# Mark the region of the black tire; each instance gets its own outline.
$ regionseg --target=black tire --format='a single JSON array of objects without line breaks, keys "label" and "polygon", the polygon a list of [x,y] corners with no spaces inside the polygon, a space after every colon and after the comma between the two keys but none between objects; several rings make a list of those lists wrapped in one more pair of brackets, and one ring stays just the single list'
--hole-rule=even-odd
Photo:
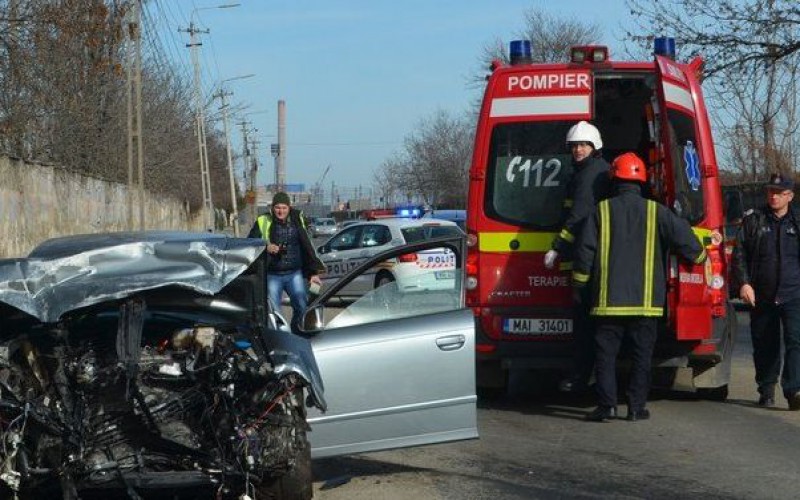
[{"label": "black tire", "polygon": [[[293,464],[280,477],[267,479],[256,487],[256,498],[261,499],[290,500],[311,500],[313,495],[313,483],[311,463],[311,448],[307,438],[306,431],[307,427],[305,411],[302,407],[292,405],[290,410],[294,421],[294,437],[297,448],[298,447]],[[304,401],[303,391],[299,390],[297,395],[300,402]]]},{"label": "black tire", "polygon": [[310,446],[307,440],[304,439],[304,444],[303,449],[299,450],[294,465],[282,476],[262,484],[256,491],[258,499],[293,500],[308,500],[312,499],[313,493]]},{"label": "black tire", "polygon": [[699,388],[696,393],[699,398],[710,401],[717,401],[721,402],[727,400],[729,393],[729,384],[724,385],[719,387],[713,388]]},{"label": "black tire", "polygon": [[374,288],[380,288],[380,287],[396,281],[393,275],[389,273],[384,271],[379,274],[376,278],[376,280]]},{"label": "black tire", "polygon": [[392,274],[386,271],[382,271],[375,277],[374,290],[372,299],[375,306],[386,308],[390,308],[394,293],[390,288],[390,284],[395,283],[396,280]]}]

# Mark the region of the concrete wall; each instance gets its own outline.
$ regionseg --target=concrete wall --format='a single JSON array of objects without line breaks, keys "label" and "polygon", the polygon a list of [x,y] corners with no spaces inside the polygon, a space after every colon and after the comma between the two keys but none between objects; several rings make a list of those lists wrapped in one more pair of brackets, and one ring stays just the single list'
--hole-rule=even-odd
[{"label": "concrete wall", "polygon": [[[67,235],[119,231],[127,231],[127,189],[125,185],[82,176],[59,167],[34,164],[0,155],[0,257],[17,257],[26,255],[32,248],[45,239]],[[145,215],[145,229],[166,229],[203,231],[202,217],[198,214],[192,218],[183,202],[171,198],[145,193],[146,202]],[[134,201],[134,226],[138,228],[138,201]]]}]

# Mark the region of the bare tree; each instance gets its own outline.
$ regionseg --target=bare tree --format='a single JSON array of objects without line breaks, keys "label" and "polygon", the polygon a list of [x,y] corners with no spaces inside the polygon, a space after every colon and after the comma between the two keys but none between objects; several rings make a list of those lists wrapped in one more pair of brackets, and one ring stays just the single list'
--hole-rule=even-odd
[{"label": "bare tree", "polygon": [[375,188],[392,196],[394,193],[417,194],[426,204],[436,207],[463,207],[466,201],[468,163],[470,158],[473,129],[470,119],[454,117],[444,111],[438,111],[429,117],[421,119],[414,131],[405,138],[403,150],[395,157],[386,161],[376,175]]},{"label": "bare tree", "polygon": [[[654,27],[665,29],[691,50],[702,50],[707,60],[705,71],[708,76],[723,70],[762,60],[769,64],[800,52],[800,10],[796,0],[676,0],[669,2],[654,0],[626,0],[639,30],[650,33]],[[628,35],[636,38],[635,32]]]},{"label": "bare tree", "polygon": [[[52,162],[88,175],[119,182],[127,182],[126,149],[127,145],[126,72],[130,0],[0,0],[0,152],[36,161]],[[142,79],[143,130],[145,185],[148,190],[169,194],[198,208],[202,205],[198,160],[190,87],[177,76],[158,51],[157,33],[142,30],[145,50]],[[227,187],[228,180],[222,137],[210,131],[207,143],[215,206],[226,207],[230,202]]]},{"label": "bare tree", "polygon": [[[763,172],[792,171],[791,159],[796,157],[798,125],[798,95],[796,83],[800,61],[800,8],[795,0],[678,0],[672,3],[653,0],[627,0],[638,29],[674,34],[686,54],[700,53],[704,56],[707,95],[712,104],[709,109],[717,129],[718,152],[721,152],[722,166],[752,180],[760,178]],[[626,38],[642,43],[649,42],[648,38],[629,31]]]},{"label": "bare tree", "polygon": [[[578,45],[587,45],[598,42],[601,38],[602,30],[598,24],[570,17],[558,17],[543,9],[537,8],[530,8],[523,13],[523,28],[515,33],[514,38],[531,41],[532,62],[563,62],[568,60],[570,47]],[[485,45],[479,58],[480,70],[470,78],[471,85],[475,87],[482,87],[485,83],[485,74],[492,61],[497,60],[508,63],[509,57],[505,42],[498,37]]]}]

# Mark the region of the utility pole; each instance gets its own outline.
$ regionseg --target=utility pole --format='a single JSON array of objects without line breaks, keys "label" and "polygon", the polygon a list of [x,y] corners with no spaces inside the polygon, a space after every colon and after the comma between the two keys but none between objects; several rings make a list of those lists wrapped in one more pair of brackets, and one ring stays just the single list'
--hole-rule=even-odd
[{"label": "utility pole", "polygon": [[235,179],[229,135],[228,116],[227,112],[228,106],[225,100],[226,96],[231,96],[233,92],[227,92],[220,88],[219,92],[213,96],[221,99],[221,109],[223,113],[223,125],[226,144],[227,160],[227,164],[229,176],[231,200],[233,222],[234,236],[239,237],[238,207],[236,195]]},{"label": "utility pole", "polygon": [[255,217],[253,217],[254,210],[251,207],[257,203],[257,195],[251,188],[252,183],[251,176],[251,172],[249,171],[250,159],[250,153],[248,135],[248,130],[249,122],[243,120],[238,124],[240,125],[243,138],[243,174],[245,178],[246,202],[249,206],[248,211],[252,219],[251,223],[255,223]]},{"label": "utility pole", "polygon": [[250,188],[254,195],[251,207],[251,214],[254,221],[255,221],[258,215],[258,190],[257,186],[258,164],[258,157],[257,148],[261,141],[253,140],[251,142],[253,153],[251,159],[251,165]]},{"label": "utility pole", "polygon": [[[134,187],[133,160],[133,144],[135,140],[137,149],[136,155],[138,179],[139,221],[139,230],[143,231],[145,224],[145,210],[143,168],[143,149],[141,115],[141,0],[135,0],[132,4],[131,19],[129,23],[129,36],[134,42],[134,47],[129,58],[133,58],[133,63],[129,61],[127,73],[127,121],[128,127],[127,156],[128,164],[127,221],[128,230],[132,232],[134,228],[133,213],[133,191]],[[134,93],[135,95],[135,111],[134,108]]]},{"label": "utility pole", "polygon": [[196,111],[196,127],[198,142],[199,158],[203,199],[204,220],[207,230],[213,231],[214,227],[213,218],[213,205],[211,194],[210,178],[206,144],[205,123],[203,109],[203,101],[200,80],[200,65],[199,61],[198,48],[203,43],[197,42],[196,35],[200,33],[208,33],[211,31],[197,29],[192,20],[188,29],[178,31],[190,33],[190,43],[185,45],[191,49],[191,53],[194,70],[194,92]]}]

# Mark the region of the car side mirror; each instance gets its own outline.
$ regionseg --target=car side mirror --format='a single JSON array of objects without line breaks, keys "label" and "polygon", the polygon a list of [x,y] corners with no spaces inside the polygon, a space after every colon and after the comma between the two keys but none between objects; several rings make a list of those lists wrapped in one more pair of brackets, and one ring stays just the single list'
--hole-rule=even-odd
[{"label": "car side mirror", "polygon": [[322,305],[318,305],[306,310],[303,316],[301,331],[304,333],[312,334],[321,332],[324,328],[324,308]]},{"label": "car side mirror", "polygon": [[317,252],[320,254],[324,254],[328,252],[327,246],[326,245],[322,245],[317,248]]}]

